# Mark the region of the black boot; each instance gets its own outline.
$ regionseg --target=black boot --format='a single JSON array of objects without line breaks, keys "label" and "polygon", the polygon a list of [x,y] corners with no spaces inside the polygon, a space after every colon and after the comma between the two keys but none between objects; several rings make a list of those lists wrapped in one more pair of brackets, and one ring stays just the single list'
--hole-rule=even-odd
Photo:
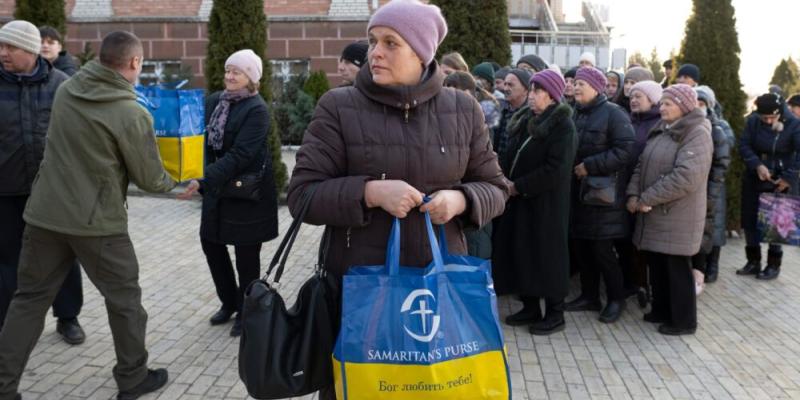
[{"label": "black boot", "polygon": [[76,345],[84,343],[86,336],[77,319],[78,318],[70,318],[68,319],[58,319],[57,324],[57,332],[65,342],[71,345]]},{"label": "black boot", "polygon": [[154,370],[148,369],[148,373],[143,381],[133,388],[124,391],[120,391],[117,396],[117,400],[133,400],[137,399],[145,394],[153,392],[164,386],[167,382],[168,378],[168,374],[166,369],[161,368]]},{"label": "black boot", "polygon": [[620,300],[616,300],[608,301],[605,307],[602,311],[598,319],[600,322],[607,323],[612,323],[617,321],[621,316],[626,307],[626,302],[624,298]]},{"label": "black boot", "polygon": [[565,327],[564,313],[563,308],[564,303],[563,300],[551,300],[545,299],[546,307],[545,318],[532,324],[529,329],[530,334],[543,336],[558,332],[563,331]]},{"label": "black boot", "polygon": [[230,336],[234,337],[238,337],[241,336],[243,327],[242,328],[241,314],[237,314],[234,320],[234,322],[231,328],[230,332]]},{"label": "black boot", "polygon": [[782,252],[769,252],[767,259],[767,265],[763,271],[759,272],[756,278],[760,280],[771,280],[777,278],[780,272],[781,263],[782,259]]},{"label": "black boot", "polygon": [[719,260],[721,248],[718,246],[713,246],[711,251],[708,255],[706,259],[706,266],[705,283],[712,283],[716,281],[718,277],[719,265]]},{"label": "black boot", "polygon": [[520,296],[523,303],[523,308],[517,313],[507,316],[505,320],[506,324],[512,326],[518,326],[525,325],[541,321],[542,319],[542,315],[540,305],[539,298],[535,297],[530,297]]},{"label": "black boot", "polygon": [[760,272],[761,268],[761,259],[760,246],[746,246],[746,252],[747,262],[745,266],[735,272],[738,275],[756,275]]}]

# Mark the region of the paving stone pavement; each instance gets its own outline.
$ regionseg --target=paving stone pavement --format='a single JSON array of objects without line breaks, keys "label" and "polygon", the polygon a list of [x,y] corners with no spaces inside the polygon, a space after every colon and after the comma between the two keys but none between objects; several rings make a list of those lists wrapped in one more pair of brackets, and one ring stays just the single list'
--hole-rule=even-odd
[{"label": "paving stone pavement", "polygon": [[[656,326],[641,321],[642,310],[631,300],[622,320],[609,326],[596,321],[597,313],[567,313],[566,331],[547,337],[532,337],[525,328],[504,327],[515,399],[800,399],[800,296],[800,250],[786,247],[783,272],[777,281],[765,282],[735,276],[734,270],[744,263],[743,241],[736,239],[723,248],[719,282],[709,286],[698,302],[699,328],[695,336],[666,337],[656,332]],[[170,198],[134,197],[129,198],[130,233],[139,257],[144,306],[148,313],[147,337],[151,367],[167,367],[171,376],[167,388],[142,399],[246,399],[248,394],[238,379],[237,362],[238,340],[228,336],[229,325],[212,327],[206,321],[219,305],[198,238],[200,202],[179,202]],[[55,333],[55,320],[49,315],[43,334],[24,373],[20,388],[25,399],[113,399],[117,389],[110,372],[115,360],[106,311],[97,290],[85,279],[85,303],[80,320],[88,336],[85,344],[73,347],[63,343]],[[321,228],[303,225],[284,277],[283,295],[293,299],[300,284],[311,274]],[[501,318],[520,307],[520,303],[504,297],[499,302]],[[267,265],[278,240],[266,244],[261,252],[263,266]],[[287,208],[280,207],[281,233],[291,221]]]}]

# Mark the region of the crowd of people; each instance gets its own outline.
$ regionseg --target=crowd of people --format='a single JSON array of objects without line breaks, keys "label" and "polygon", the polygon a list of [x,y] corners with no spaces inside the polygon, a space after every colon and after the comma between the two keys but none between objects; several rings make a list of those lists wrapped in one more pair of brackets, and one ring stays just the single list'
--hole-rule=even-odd
[{"label": "crowd of people", "polygon": [[[492,259],[496,293],[517,297],[522,307],[505,317],[505,324],[527,326],[533,335],[547,335],[565,329],[564,312],[593,312],[603,324],[618,322],[630,297],[649,293],[651,308],[643,317],[665,335],[693,334],[697,328],[697,296],[718,277],[720,252],[725,243],[725,177],[736,145],[746,166],[742,188],[742,216],[748,263],[735,273],[768,280],[780,275],[781,246],[770,243],[763,268],[757,218],[759,193],[797,193],[800,167],[800,94],[786,100],[774,90],[758,97],[738,144],[712,88],[703,85],[698,66],[664,64],[667,76],[657,83],[651,70],[635,64],[624,71],[598,69],[593,53],[582,54],[578,65],[564,71],[535,54],[522,55],[515,65],[503,66],[489,60],[471,67],[457,51],[434,58],[448,28],[438,7],[414,1],[395,1],[378,8],[368,23],[367,40],[345,46],[337,67],[343,83],[320,98],[299,150],[288,190],[288,209],[297,216],[308,188],[315,186],[305,222],[327,226],[330,235],[324,267],[339,278],[352,266],[383,264],[392,218],[403,218],[401,265],[424,267],[431,261],[423,213],[443,228],[449,251]],[[21,399],[17,390],[22,371],[43,329],[46,311],[52,306],[64,341],[80,345],[86,337],[77,319],[82,303],[81,265],[105,299],[117,358],[114,374],[122,399],[135,399],[166,384],[166,369],[148,369],[144,336],[147,315],[141,303],[137,260],[128,234],[125,197],[129,181],[152,193],[169,191],[177,184],[161,166],[150,114],[136,102],[135,87],[143,62],[142,42],[129,32],[112,32],[103,39],[98,59],[80,67],[63,49],[59,31],[17,20],[0,27],[0,110],[8,118],[0,130],[0,321],[0,399]],[[269,105],[257,94],[262,75],[262,57],[245,48],[230,55],[225,64],[225,89],[206,98],[205,177],[189,182],[179,199],[202,195],[200,241],[221,305],[208,322],[215,326],[234,320],[229,334],[239,337],[244,289],[259,276],[261,245],[278,235],[277,197],[266,139],[269,132]],[[580,291],[570,296],[570,276],[580,274]],[[333,387],[322,390],[321,399],[335,399]],[[227,246],[235,247],[235,269]]]}]

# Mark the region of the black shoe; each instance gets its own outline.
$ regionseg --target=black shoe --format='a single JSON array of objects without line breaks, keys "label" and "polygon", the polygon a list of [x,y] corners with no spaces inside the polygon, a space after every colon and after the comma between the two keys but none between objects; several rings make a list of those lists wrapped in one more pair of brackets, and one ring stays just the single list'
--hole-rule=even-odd
[{"label": "black shoe", "polygon": [[231,328],[230,332],[230,336],[234,337],[238,337],[241,336],[242,332],[242,324],[241,319],[239,315],[237,315],[237,316],[234,320],[233,326]]},{"label": "black shoe", "polygon": [[557,317],[545,318],[532,324],[529,329],[529,332],[534,335],[544,336],[559,332],[565,330],[565,321],[562,314]]},{"label": "black shoe", "polygon": [[644,314],[643,319],[645,322],[654,323],[664,323],[668,322],[668,318],[662,317],[661,316],[654,314],[651,310],[651,312]]},{"label": "black shoe", "polygon": [[626,307],[626,303],[625,300],[616,300],[614,301],[609,301],[606,306],[601,313],[598,319],[600,322],[607,323],[612,323],[617,321],[621,316]]},{"label": "black shoe", "polygon": [[676,327],[667,324],[663,324],[658,327],[658,332],[665,335],[675,336],[684,335],[690,335],[695,333],[697,327],[683,328]]},{"label": "black shoe", "polygon": [[746,246],[745,250],[746,252],[747,262],[744,267],[736,271],[736,275],[756,275],[760,272],[761,268],[761,252],[760,246]]},{"label": "black shoe", "polygon": [[21,394],[17,393],[14,398],[14,400],[21,400],[22,398]]},{"label": "black shoe", "polygon": [[85,339],[85,334],[78,322],[77,318],[70,319],[59,319],[57,322],[57,332],[65,342],[71,345],[78,345],[84,343]]},{"label": "black shoe", "polygon": [[767,265],[764,270],[758,273],[755,279],[764,280],[772,280],[778,277],[780,273],[780,267],[773,265]]},{"label": "black shoe", "polygon": [[599,300],[595,299],[590,299],[581,296],[564,304],[564,311],[601,311],[601,304]]},{"label": "black shoe", "polygon": [[153,392],[161,388],[167,383],[168,377],[167,369],[161,368],[153,370],[148,369],[148,373],[145,379],[136,386],[128,390],[120,391],[117,396],[117,400],[134,400],[145,394]]},{"label": "black shoe", "polygon": [[232,316],[236,311],[230,311],[224,308],[219,309],[209,320],[212,325],[218,325],[223,324],[229,321]]},{"label": "black shoe", "polygon": [[505,318],[505,323],[510,326],[520,326],[538,322],[542,320],[541,310],[538,309],[538,305],[534,307],[525,307],[520,311],[514,314],[510,315]]},{"label": "black shoe", "polygon": [[707,266],[706,273],[704,278],[704,282],[707,283],[713,283],[717,281],[718,277],[718,265],[712,264],[708,264]]}]

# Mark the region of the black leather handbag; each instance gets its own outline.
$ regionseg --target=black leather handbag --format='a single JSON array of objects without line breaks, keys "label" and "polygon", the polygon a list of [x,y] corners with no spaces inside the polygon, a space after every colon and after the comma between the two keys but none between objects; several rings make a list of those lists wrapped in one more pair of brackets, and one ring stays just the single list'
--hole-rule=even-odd
[{"label": "black leather handbag", "polygon": [[586,176],[581,180],[580,191],[580,201],[584,204],[594,206],[613,206],[616,202],[617,193],[616,184],[617,183],[616,174],[611,176]]},{"label": "black leather handbag", "polygon": [[[276,399],[302,396],[333,385],[332,353],[339,326],[339,281],[335,276],[325,273],[323,265],[330,237],[327,229],[320,245],[317,264],[313,274],[300,288],[294,305],[287,310],[284,300],[277,289],[288,256],[311,201],[316,186],[312,186],[304,195],[301,214],[291,224],[274,256],[264,277],[251,283],[245,291],[242,315],[243,332],[240,340],[239,359],[239,374],[250,396],[257,399]],[[277,265],[272,284],[267,279]]]}]

